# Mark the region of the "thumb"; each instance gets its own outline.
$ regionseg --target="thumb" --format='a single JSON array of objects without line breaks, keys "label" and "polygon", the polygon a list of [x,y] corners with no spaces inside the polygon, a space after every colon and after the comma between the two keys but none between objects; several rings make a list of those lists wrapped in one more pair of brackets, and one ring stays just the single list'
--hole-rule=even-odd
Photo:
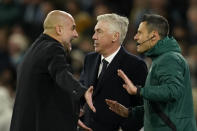
[{"label": "thumb", "polygon": [[88,90],[89,93],[88,94],[86,97],[86,101],[90,109],[94,112],[96,112],[96,110],[93,104],[92,98],[93,90],[93,86],[90,86]]},{"label": "thumb", "polygon": [[123,84],[123,88],[127,90],[128,88],[129,87],[125,84]]},{"label": "thumb", "polygon": [[92,94],[94,87],[92,86],[90,86],[89,89],[89,90]]}]

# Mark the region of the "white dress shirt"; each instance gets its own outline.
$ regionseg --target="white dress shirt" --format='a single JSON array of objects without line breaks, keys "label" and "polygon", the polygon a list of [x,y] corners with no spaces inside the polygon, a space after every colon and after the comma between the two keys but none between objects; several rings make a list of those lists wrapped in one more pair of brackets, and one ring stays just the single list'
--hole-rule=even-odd
[{"label": "white dress shirt", "polygon": [[120,50],[120,46],[116,51],[107,57],[105,58],[103,57],[105,56],[101,55],[101,62],[99,67],[98,76],[97,76],[98,78],[100,74],[103,66],[102,60],[104,59],[108,62],[108,65],[106,66],[110,66],[109,65],[118,52]]}]

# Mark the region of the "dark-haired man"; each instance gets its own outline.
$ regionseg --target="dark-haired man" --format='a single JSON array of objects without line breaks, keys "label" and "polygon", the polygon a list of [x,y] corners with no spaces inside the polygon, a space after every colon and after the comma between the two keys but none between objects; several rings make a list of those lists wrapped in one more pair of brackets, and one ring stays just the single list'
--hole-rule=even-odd
[{"label": "dark-haired man", "polygon": [[124,117],[128,117],[128,115],[139,115],[144,109],[144,130],[147,131],[197,131],[196,126],[194,115],[192,95],[190,80],[190,74],[187,62],[185,60],[181,54],[181,50],[176,40],[172,37],[168,37],[169,29],[168,21],[162,16],[153,14],[144,15],[143,19],[139,26],[137,33],[134,38],[138,42],[137,51],[141,53],[145,52],[145,55],[152,59],[152,64],[148,75],[146,81],[144,88],[140,88],[133,84],[131,80],[126,76],[122,70],[118,70],[118,75],[126,82],[123,86],[129,94],[142,96],[144,99],[144,107],[132,108],[127,108],[120,104],[115,101],[110,100],[106,100],[107,103],[113,111]]}]

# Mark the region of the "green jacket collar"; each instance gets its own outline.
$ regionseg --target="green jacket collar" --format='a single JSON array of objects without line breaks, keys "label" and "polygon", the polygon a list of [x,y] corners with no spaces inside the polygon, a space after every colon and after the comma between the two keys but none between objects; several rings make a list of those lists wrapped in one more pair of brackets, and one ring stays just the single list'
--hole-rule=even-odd
[{"label": "green jacket collar", "polygon": [[160,55],[164,53],[172,51],[181,53],[181,50],[176,40],[172,37],[170,39],[168,36],[163,39],[159,40],[155,46],[146,52],[145,51],[145,55],[151,57],[155,57]]}]

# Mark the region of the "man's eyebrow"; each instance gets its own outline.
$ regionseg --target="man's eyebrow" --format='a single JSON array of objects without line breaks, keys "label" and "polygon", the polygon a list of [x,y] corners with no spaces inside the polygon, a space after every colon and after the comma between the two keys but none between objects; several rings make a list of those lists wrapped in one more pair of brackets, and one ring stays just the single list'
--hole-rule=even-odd
[{"label": "man's eyebrow", "polygon": [[141,33],[143,31],[137,30],[138,33]]},{"label": "man's eyebrow", "polygon": [[97,31],[97,32],[102,30],[100,28],[96,28],[95,31]]},{"label": "man's eyebrow", "polygon": [[76,25],[73,25],[72,27],[73,31],[76,27]]}]

